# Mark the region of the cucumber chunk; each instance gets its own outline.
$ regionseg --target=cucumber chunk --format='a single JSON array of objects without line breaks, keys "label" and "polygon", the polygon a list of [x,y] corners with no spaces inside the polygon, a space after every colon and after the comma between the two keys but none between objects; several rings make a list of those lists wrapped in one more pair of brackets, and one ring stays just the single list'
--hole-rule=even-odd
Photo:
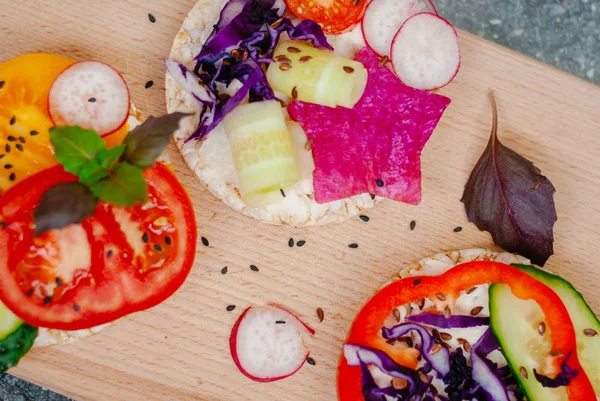
[{"label": "cucumber chunk", "polygon": [[38,329],[28,325],[17,318],[7,307],[0,303],[0,373],[4,372],[17,364],[20,359],[30,350],[33,345],[34,341],[38,334]]},{"label": "cucumber chunk", "polygon": [[[543,387],[534,377],[534,369],[543,374],[550,355],[551,347],[550,332],[541,308],[532,300],[521,300],[513,295],[509,286],[502,284],[492,284],[489,289],[490,301],[490,325],[502,348],[502,352],[507,360],[510,368],[529,401],[569,400],[565,387],[551,388]],[[560,277],[533,266],[515,265],[524,272],[550,287],[560,296],[568,311],[576,331],[577,347],[577,355],[597,394],[600,394],[600,368],[598,364],[600,357],[600,323],[579,292],[568,282]]]}]

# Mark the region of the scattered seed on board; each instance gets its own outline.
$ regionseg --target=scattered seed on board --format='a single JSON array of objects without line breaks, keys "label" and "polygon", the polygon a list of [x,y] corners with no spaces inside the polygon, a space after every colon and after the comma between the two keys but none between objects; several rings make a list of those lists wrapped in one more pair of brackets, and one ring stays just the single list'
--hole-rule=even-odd
[{"label": "scattered seed on board", "polygon": [[379,67],[383,67],[384,66],[388,63],[389,59],[389,57],[388,56],[384,56],[380,59],[379,63]]},{"label": "scattered seed on board", "polygon": [[546,324],[544,322],[540,322],[538,326],[538,331],[540,335],[544,335],[544,334],[546,330]]},{"label": "scattered seed on board", "polygon": [[324,312],[322,308],[317,308],[317,314],[319,321],[319,322],[323,322],[324,318]]},{"label": "scattered seed on board", "polygon": [[521,366],[519,369],[520,374],[523,378],[528,379],[528,373],[525,367]]},{"label": "scattered seed on board", "polygon": [[227,265],[226,268],[225,266],[222,270],[221,268],[221,274],[225,275],[226,273],[227,275],[228,269]]},{"label": "scattered seed on board", "polygon": [[311,365],[315,366],[316,364],[313,358],[309,357],[307,360],[307,363]]},{"label": "scattered seed on board", "polygon": [[411,231],[414,231],[416,227],[416,220],[415,222],[414,220],[410,222],[410,227]]},{"label": "scattered seed on board", "polygon": [[369,222],[370,218],[368,216],[364,215],[361,215],[359,216],[362,221],[365,222]]},{"label": "scattered seed on board", "polygon": [[352,249],[356,249],[360,246],[357,245],[359,244],[353,243],[348,246],[348,247]]},{"label": "scattered seed on board", "polygon": [[152,14],[148,14],[149,21],[152,23],[156,23],[156,19]]},{"label": "scattered seed on board", "polygon": [[204,237],[201,237],[202,244],[206,247],[208,247],[210,245],[208,239]]},{"label": "scattered seed on board", "polygon": [[598,335],[598,332],[596,330],[592,329],[585,329],[584,331],[584,335],[588,337],[593,337]]},{"label": "scattered seed on board", "polygon": [[227,306],[226,310],[230,312],[234,310],[237,307],[234,305],[230,305],[228,306]]},{"label": "scattered seed on board", "polygon": [[399,323],[401,319],[401,314],[400,312],[396,307],[393,311],[394,318],[395,318],[398,323]]},{"label": "scattered seed on board", "polygon": [[293,53],[291,54],[296,54],[301,52],[301,50],[295,47],[291,46],[287,48],[288,52]]},{"label": "scattered seed on board", "polygon": [[297,242],[296,245],[298,247],[303,247],[306,243],[306,241],[302,240],[301,240]]},{"label": "scattered seed on board", "polygon": [[250,265],[250,268],[252,271],[259,272],[259,268],[258,267],[254,265]]},{"label": "scattered seed on board", "polygon": [[384,181],[380,179],[377,179],[376,181],[376,185],[379,187],[383,187],[384,185]]},{"label": "scattered seed on board", "polygon": [[155,83],[151,80],[149,81],[145,84],[145,89],[147,89],[151,88],[154,84]]},{"label": "scattered seed on board", "polygon": [[291,248],[295,246],[294,245],[295,243],[293,238],[290,238],[288,242],[288,246]]},{"label": "scattered seed on board", "polygon": [[94,97],[93,97],[87,100],[89,101],[87,102],[94,103],[98,100]]},{"label": "scattered seed on board", "polygon": [[304,56],[299,59],[299,62],[303,64],[308,62],[313,59],[311,56]]},{"label": "scattered seed on board", "polygon": [[452,230],[456,233],[461,232],[463,230],[462,227],[457,227]]},{"label": "scattered seed on board", "polygon": [[470,311],[471,316],[475,316],[479,314],[483,309],[483,307],[479,306],[474,308]]}]

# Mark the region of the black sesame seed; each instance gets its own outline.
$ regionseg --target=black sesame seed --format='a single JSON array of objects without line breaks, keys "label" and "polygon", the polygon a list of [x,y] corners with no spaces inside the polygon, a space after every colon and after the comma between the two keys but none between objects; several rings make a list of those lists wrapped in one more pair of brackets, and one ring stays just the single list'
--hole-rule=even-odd
[{"label": "black sesame seed", "polygon": [[13,165],[9,164],[5,164],[4,167],[5,169],[9,169],[13,168]]},{"label": "black sesame seed", "polygon": [[361,220],[365,222],[369,222],[370,218],[368,216],[364,215],[361,215],[359,216]]},{"label": "black sesame seed", "polygon": [[155,243],[154,248],[155,250],[159,252],[162,252],[162,247],[160,245],[156,244]]},{"label": "black sesame seed", "polygon": [[44,303],[45,305],[49,305],[52,301],[52,297],[50,296],[46,296],[44,299]]},{"label": "black sesame seed", "polygon": [[209,246],[209,242],[207,238],[203,237],[201,239],[203,245],[207,247]]},{"label": "black sesame seed", "polygon": [[414,220],[410,222],[410,227],[411,231],[414,231],[416,227],[416,220],[415,222]]},{"label": "black sesame seed", "polygon": [[10,123],[9,121],[10,125],[14,125],[16,122],[16,116],[13,116],[10,121]]},{"label": "black sesame seed", "polygon": [[24,150],[22,145],[21,144],[17,144],[16,147],[19,151],[23,152]]},{"label": "black sesame seed", "polygon": [[149,81],[145,84],[145,89],[147,89],[151,88],[154,84],[155,83],[151,80]]},{"label": "black sesame seed", "polygon": [[226,310],[230,312],[234,310],[237,307],[234,305],[230,305],[228,306],[227,306]]},{"label": "black sesame seed", "polygon": [[359,247],[358,244],[354,243],[351,244],[347,246],[352,249],[357,249]]},{"label": "black sesame seed", "polygon": [[420,283],[423,281],[421,279],[417,279],[413,282],[413,286],[417,286],[421,284]]},{"label": "black sesame seed", "polygon": [[63,285],[63,281],[58,277],[56,277],[55,280],[56,284],[60,287]]},{"label": "black sesame seed", "polygon": [[378,187],[382,187],[384,186],[384,182],[380,179],[378,179],[377,178],[376,183]]},{"label": "black sesame seed", "polygon": [[225,267],[221,270],[221,272],[223,275],[227,274],[228,270],[228,267],[227,266]]},{"label": "black sesame seed", "polygon": [[113,257],[112,256],[113,254],[113,250],[109,250],[107,253],[107,258]]},{"label": "black sesame seed", "polygon": [[89,101],[87,102],[94,103],[98,100],[94,97],[93,97],[87,100]]},{"label": "black sesame seed", "polygon": [[294,247],[294,239],[292,238],[290,238],[288,242],[288,246],[291,248]]},{"label": "black sesame seed", "polygon": [[313,366],[317,365],[316,364],[314,360],[314,359],[309,357],[307,360],[307,363]]},{"label": "black sesame seed", "polygon": [[39,132],[34,130],[33,130],[31,131],[30,132],[30,136],[35,136],[39,134]]},{"label": "black sesame seed", "polygon": [[149,21],[152,23],[156,23],[156,19],[152,14],[148,14]]},{"label": "black sesame seed", "polygon": [[307,243],[305,242],[307,241],[301,240],[296,243],[297,247],[302,247]]},{"label": "black sesame seed", "polygon": [[279,324],[286,324],[286,322],[284,321],[277,321],[274,323]]},{"label": "black sesame seed", "polygon": [[13,171],[13,173],[11,173],[9,177],[10,181],[15,181],[16,179],[16,175]]},{"label": "black sesame seed", "polygon": [[285,199],[286,195],[283,189],[280,189],[281,196],[282,195]]},{"label": "black sesame seed", "polygon": [[148,233],[145,232],[142,237],[143,242],[146,243],[150,240],[149,239]]},{"label": "black sesame seed", "polygon": [[17,140],[18,139],[14,136],[10,135],[7,138],[7,140],[13,142]]},{"label": "black sesame seed", "polygon": [[259,272],[259,268],[258,267],[254,265],[250,265],[250,268],[252,271]]},{"label": "black sesame seed", "polygon": [[77,313],[80,309],[79,305],[75,304],[74,303],[73,308]]},{"label": "black sesame seed", "polygon": [[168,245],[170,246],[172,243],[172,241],[170,237],[169,236],[165,236],[164,240],[167,246]]},{"label": "black sesame seed", "polygon": [[4,86],[5,85],[5,81],[0,81],[0,88],[1,90]]},{"label": "black sesame seed", "polygon": [[463,230],[462,227],[457,227],[452,230],[456,233],[461,232]]}]

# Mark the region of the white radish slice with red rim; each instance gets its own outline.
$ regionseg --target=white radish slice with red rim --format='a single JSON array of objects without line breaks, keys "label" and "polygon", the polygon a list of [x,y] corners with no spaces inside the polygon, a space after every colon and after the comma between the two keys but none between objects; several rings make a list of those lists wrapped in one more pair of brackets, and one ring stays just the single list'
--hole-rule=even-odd
[{"label": "white radish slice with red rim", "polygon": [[100,136],[106,136],[120,129],[128,119],[130,103],[130,94],[126,83],[122,76],[109,65],[96,61],[83,61],[72,65],[62,72],[52,85],[49,95],[49,107],[50,117],[56,126],[79,126],[83,128],[95,130]]},{"label": "white radish slice with red rim", "polygon": [[230,348],[233,359],[240,371],[249,378],[258,382],[270,382],[283,379],[296,373],[304,364],[308,358],[309,352],[304,343],[304,338],[314,335],[314,331],[289,311],[277,306],[271,305],[263,307],[250,307],[243,312],[233,328],[230,339]]},{"label": "white radish slice with red rim", "polygon": [[431,90],[443,87],[452,81],[459,71],[461,59],[457,33],[453,26],[446,20],[433,13],[421,13],[413,16],[404,23],[394,39],[392,46],[391,58],[393,69],[400,80],[406,85],[423,90]]},{"label": "white radish slice with red rim", "polygon": [[362,30],[365,41],[371,49],[381,56],[389,56],[392,43],[394,37],[406,20],[417,13],[426,12],[436,13],[435,8],[430,0],[373,0],[367,7],[362,24]]}]

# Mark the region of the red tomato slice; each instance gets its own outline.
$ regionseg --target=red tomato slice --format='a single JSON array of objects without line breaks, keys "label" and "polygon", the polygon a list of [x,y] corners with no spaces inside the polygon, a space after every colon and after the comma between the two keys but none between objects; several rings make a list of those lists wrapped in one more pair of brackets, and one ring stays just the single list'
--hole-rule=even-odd
[{"label": "red tomato slice", "polygon": [[32,213],[46,190],[59,183],[75,181],[77,177],[65,172],[60,165],[41,172],[19,183],[4,194],[0,200],[0,300],[19,317],[32,326],[69,330],[88,328],[112,321],[128,314],[155,306],[170,296],[182,285],[194,262],[197,234],[194,211],[185,190],[168,168],[160,163],[144,172],[149,189],[149,199],[145,204],[129,208],[119,208],[103,203],[99,204],[93,216],[76,225],[60,230],[52,230],[34,239]]},{"label": "red tomato slice", "polygon": [[321,25],[325,32],[335,34],[344,32],[361,21],[364,15],[368,1],[366,0],[285,0],[290,11],[300,18],[313,20]]}]

